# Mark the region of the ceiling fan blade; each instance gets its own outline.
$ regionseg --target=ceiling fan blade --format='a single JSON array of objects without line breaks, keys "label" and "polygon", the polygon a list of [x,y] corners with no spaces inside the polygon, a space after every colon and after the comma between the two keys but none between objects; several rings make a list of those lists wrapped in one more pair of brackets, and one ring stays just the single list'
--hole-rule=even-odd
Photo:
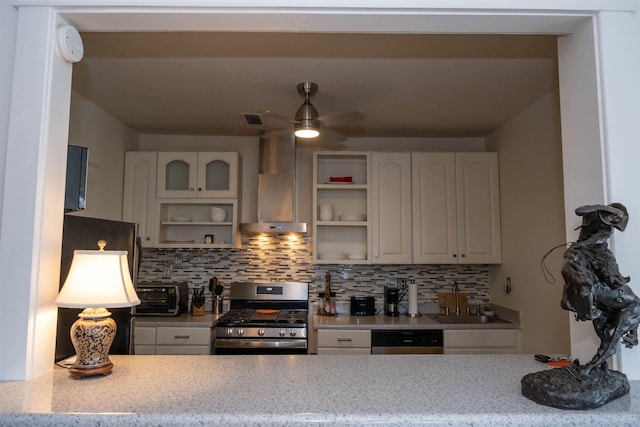
[{"label": "ceiling fan blade", "polygon": [[264,130],[260,132],[260,137],[263,138],[277,138],[283,136],[285,136],[292,133],[291,129],[287,128],[283,128],[285,129],[270,129]]},{"label": "ceiling fan blade", "polygon": [[278,113],[274,113],[269,111],[264,111],[266,112],[261,113],[262,117],[266,119],[273,120],[293,124],[300,123],[297,121],[287,116]]},{"label": "ceiling fan blade", "polygon": [[344,123],[348,123],[360,121],[364,119],[364,115],[362,113],[354,111],[355,112],[340,113],[332,114],[321,116],[317,119],[323,126],[330,127],[338,125]]},{"label": "ceiling fan blade", "polygon": [[339,142],[344,142],[347,138],[345,135],[335,130],[331,129],[327,127],[320,127],[320,134],[318,139],[322,141]]},{"label": "ceiling fan blade", "polygon": [[324,126],[324,129],[329,129],[342,135],[346,138],[349,138],[361,136],[365,133],[364,127],[360,123],[352,122],[350,123],[345,123],[329,128]]}]

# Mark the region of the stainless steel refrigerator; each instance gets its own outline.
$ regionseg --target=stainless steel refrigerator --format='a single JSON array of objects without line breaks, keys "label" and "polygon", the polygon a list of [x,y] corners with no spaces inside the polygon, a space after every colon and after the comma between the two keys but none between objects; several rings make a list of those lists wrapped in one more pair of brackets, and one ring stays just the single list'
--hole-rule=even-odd
[{"label": "stainless steel refrigerator", "polygon": [[[136,233],[136,224],[132,223],[91,218],[69,215],[65,215],[63,229],[60,283],[61,288],[67,276],[73,256],[73,250],[89,250],[98,249],[97,242],[102,239],[107,242],[106,250],[128,250],[128,260],[134,286],[137,284],[137,274],[139,266],[140,246]],[[114,308],[110,310],[117,325],[116,336],[110,350],[110,354],[133,354],[133,326],[134,321],[131,308]],[[77,318],[82,309],[59,308],[57,330],[55,358],[56,362],[63,360],[76,354],[70,338],[70,328]]]}]

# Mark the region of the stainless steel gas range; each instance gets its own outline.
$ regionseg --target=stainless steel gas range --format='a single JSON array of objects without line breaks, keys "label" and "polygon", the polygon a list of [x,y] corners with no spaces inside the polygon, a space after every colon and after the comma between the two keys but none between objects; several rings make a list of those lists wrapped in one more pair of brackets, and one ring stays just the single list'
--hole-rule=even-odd
[{"label": "stainless steel gas range", "polygon": [[230,284],[230,310],[218,320],[214,342],[214,354],[306,354],[308,348],[307,331],[308,309],[308,284],[299,282],[235,282]]}]

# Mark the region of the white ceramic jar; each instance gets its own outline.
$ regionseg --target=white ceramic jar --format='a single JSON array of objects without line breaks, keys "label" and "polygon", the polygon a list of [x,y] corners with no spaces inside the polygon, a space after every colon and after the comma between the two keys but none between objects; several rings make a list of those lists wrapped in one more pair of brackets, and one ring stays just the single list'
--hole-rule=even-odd
[{"label": "white ceramic jar", "polygon": [[319,216],[321,221],[331,221],[333,218],[333,209],[332,205],[326,204],[321,204],[319,210]]}]

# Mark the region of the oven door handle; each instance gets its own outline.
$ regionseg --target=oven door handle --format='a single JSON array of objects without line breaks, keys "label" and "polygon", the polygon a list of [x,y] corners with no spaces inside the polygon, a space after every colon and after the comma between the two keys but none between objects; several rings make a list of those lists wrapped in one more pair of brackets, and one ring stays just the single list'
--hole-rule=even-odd
[{"label": "oven door handle", "polygon": [[215,348],[307,348],[307,341],[303,339],[279,340],[275,340],[245,339],[215,339]]}]

